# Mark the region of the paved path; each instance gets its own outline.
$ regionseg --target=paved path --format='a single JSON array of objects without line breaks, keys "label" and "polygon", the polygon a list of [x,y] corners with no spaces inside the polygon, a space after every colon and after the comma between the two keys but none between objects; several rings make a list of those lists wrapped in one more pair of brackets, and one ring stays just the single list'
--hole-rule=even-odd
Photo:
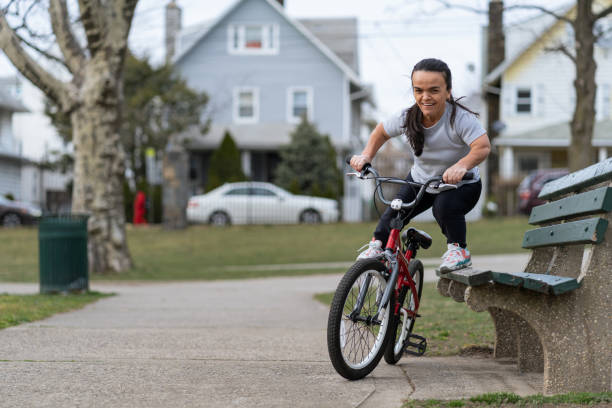
[{"label": "paved path", "polygon": [[[405,358],[395,367],[383,363],[365,380],[348,382],[334,372],[327,355],[325,327],[328,309],[311,299],[314,293],[332,291],[339,281],[340,275],[317,276],[231,281],[171,283],[92,284],[94,290],[117,292],[118,296],[101,300],[79,311],[58,315],[42,321],[0,330],[0,405],[4,407],[74,407],[78,406],[145,407],[400,407],[403,400],[410,398],[457,398],[494,391],[504,391],[526,394],[538,393],[543,378],[540,374],[518,375],[514,366],[476,358]],[[0,284],[0,291],[32,291],[36,286]]]}]

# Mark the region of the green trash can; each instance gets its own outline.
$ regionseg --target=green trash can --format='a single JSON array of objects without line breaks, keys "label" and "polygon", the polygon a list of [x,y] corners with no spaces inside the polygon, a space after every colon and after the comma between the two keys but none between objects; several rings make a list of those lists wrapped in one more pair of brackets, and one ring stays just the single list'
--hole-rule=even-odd
[{"label": "green trash can", "polygon": [[88,215],[74,214],[52,215],[43,216],[39,221],[39,266],[40,294],[51,293],[88,291],[89,287],[88,272],[88,251],[87,246],[88,236],[87,225]]}]

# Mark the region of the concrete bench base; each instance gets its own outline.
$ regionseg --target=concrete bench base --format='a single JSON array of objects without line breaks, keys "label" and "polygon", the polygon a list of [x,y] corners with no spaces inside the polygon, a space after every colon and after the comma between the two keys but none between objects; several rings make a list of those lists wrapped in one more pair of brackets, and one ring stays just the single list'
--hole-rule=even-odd
[{"label": "concrete bench base", "polygon": [[544,294],[518,287],[508,286],[488,280],[483,282],[482,271],[465,269],[466,283],[450,279],[441,274],[437,290],[443,295],[465,303],[473,310],[478,312],[489,311],[496,329],[495,358],[514,358],[520,372],[544,372],[543,394],[549,395],[571,392],[602,392],[611,390],[612,346],[612,229],[608,229],[602,243],[593,247],[581,273],[583,247],[538,248],[534,250],[526,270],[546,270],[541,267],[552,268],[553,275],[572,275],[582,287],[560,295]]}]

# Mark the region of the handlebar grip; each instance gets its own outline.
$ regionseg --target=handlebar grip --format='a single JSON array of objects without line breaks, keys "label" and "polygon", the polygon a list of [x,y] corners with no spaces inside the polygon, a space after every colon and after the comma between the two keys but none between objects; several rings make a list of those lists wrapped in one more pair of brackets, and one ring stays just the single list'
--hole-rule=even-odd
[{"label": "handlebar grip", "polygon": [[[371,163],[365,163],[361,170],[362,174],[366,174],[368,169],[371,167]],[[346,157],[345,159],[346,165],[347,163],[350,167],[350,163],[351,157]]]}]

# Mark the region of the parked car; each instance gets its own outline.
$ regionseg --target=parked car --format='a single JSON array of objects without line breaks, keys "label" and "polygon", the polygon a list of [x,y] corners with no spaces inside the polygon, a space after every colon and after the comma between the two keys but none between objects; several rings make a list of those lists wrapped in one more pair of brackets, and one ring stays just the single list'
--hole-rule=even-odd
[{"label": "parked car", "polygon": [[42,214],[41,209],[29,203],[14,201],[9,200],[3,197],[0,197],[0,224],[4,227],[12,227],[27,224],[34,224]]},{"label": "parked car", "polygon": [[211,191],[206,194],[194,196],[189,199],[187,209],[187,220],[196,223],[208,223],[218,226],[223,226],[231,224],[275,224],[337,222],[339,213],[337,200],[309,196],[295,195],[273,184],[265,182],[241,182],[239,183],[228,183]]},{"label": "parked car", "polygon": [[518,207],[520,212],[529,215],[533,207],[546,203],[545,201],[537,198],[542,188],[546,183],[564,176],[569,173],[567,169],[542,169],[530,172],[521,182],[518,187],[517,190],[519,201]]}]

